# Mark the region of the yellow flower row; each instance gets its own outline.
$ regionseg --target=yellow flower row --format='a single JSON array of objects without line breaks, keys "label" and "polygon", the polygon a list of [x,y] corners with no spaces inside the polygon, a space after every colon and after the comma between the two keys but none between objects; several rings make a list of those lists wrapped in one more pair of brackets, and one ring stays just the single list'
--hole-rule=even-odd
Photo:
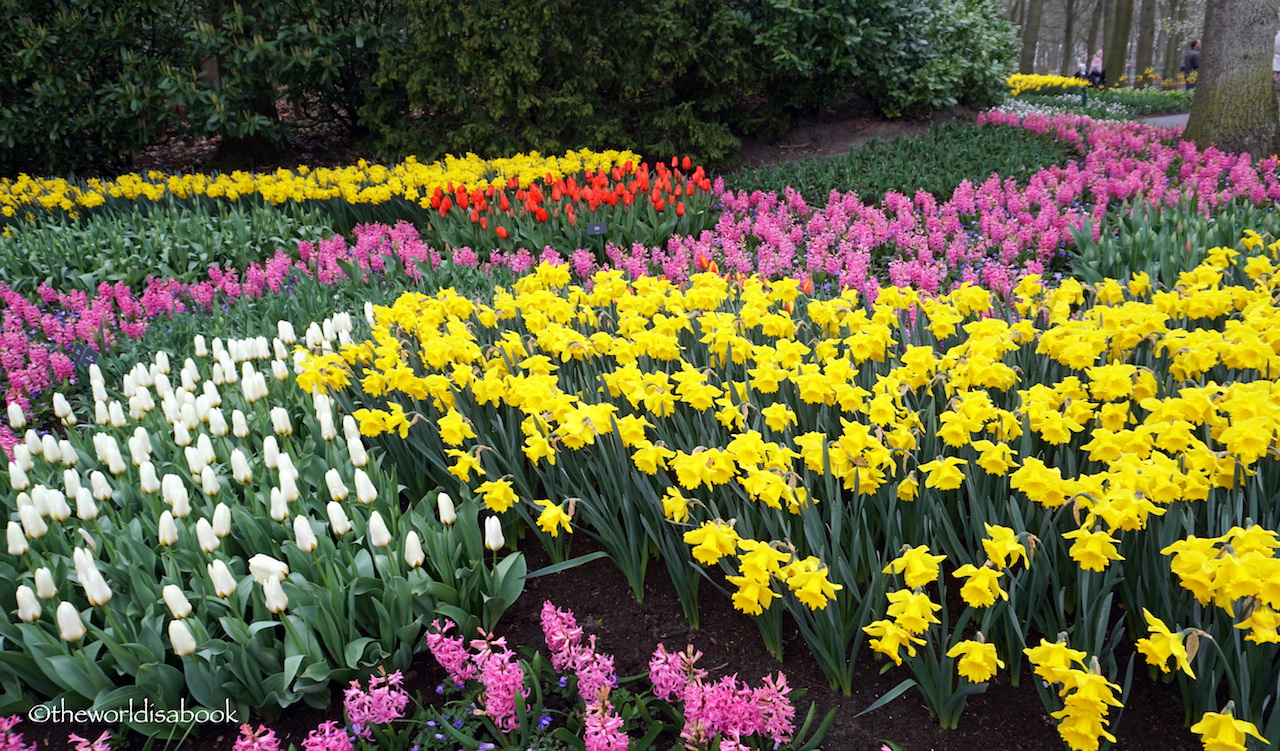
[{"label": "yellow flower row", "polygon": [[1017,96],[1024,93],[1040,91],[1044,89],[1056,90],[1089,87],[1089,83],[1086,79],[1053,75],[1025,74],[1012,74],[1007,80],[1011,96]]},{"label": "yellow flower row", "polygon": [[488,161],[470,153],[462,157],[447,156],[443,161],[423,165],[412,156],[390,167],[361,161],[348,167],[311,169],[304,166],[267,173],[234,172],[227,174],[170,174],[154,171],[128,174],[113,180],[91,179],[82,184],[57,178],[20,177],[0,180],[0,212],[9,217],[39,209],[70,211],[102,205],[108,197],[155,201],[170,196],[181,199],[203,196],[233,200],[253,196],[272,204],[337,199],[353,204],[380,204],[396,198],[422,203],[428,202],[433,191],[461,185],[474,189],[506,187],[512,178],[523,188],[550,175],[552,181],[584,171],[608,170],[628,163],[639,166],[640,156],[628,151],[595,152],[585,149],[556,157],[545,157],[536,152]]}]

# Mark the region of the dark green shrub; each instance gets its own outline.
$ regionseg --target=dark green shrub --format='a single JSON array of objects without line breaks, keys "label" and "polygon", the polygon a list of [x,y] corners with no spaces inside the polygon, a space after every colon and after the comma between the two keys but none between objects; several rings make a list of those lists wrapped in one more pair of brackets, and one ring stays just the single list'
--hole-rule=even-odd
[{"label": "dark green shrub", "polygon": [[740,171],[725,177],[726,187],[736,190],[783,192],[789,185],[811,201],[823,201],[830,191],[856,191],[865,202],[878,202],[890,190],[912,196],[919,189],[944,199],[949,198],[961,181],[980,182],[993,174],[1023,180],[1035,172],[1052,165],[1063,164],[1074,155],[1070,146],[1048,136],[1021,129],[987,127],[959,121],[952,121],[935,126],[921,136],[903,136],[890,143],[874,140],[841,156],[810,158],[795,163]]},{"label": "dark green shrub", "polygon": [[381,149],[389,154],[415,154],[424,160],[469,152],[492,157],[533,150],[551,154],[579,148],[629,148],[654,157],[687,153],[704,162],[719,160],[738,145],[731,128],[746,116],[744,100],[759,80],[750,60],[750,37],[744,22],[722,2],[696,3],[685,0],[658,0],[651,2],[579,3],[568,0],[531,0],[517,4],[488,0],[460,4],[428,0],[407,0],[406,45],[383,56],[377,101],[365,110],[366,120],[377,129]]}]

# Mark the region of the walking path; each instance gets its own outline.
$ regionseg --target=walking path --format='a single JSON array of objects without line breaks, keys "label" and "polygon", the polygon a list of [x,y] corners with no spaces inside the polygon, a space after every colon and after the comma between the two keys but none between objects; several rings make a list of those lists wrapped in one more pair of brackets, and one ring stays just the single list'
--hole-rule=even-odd
[{"label": "walking path", "polygon": [[1183,127],[1187,124],[1189,117],[1189,113],[1179,113],[1149,116],[1143,118],[1143,121],[1150,125],[1160,127]]}]

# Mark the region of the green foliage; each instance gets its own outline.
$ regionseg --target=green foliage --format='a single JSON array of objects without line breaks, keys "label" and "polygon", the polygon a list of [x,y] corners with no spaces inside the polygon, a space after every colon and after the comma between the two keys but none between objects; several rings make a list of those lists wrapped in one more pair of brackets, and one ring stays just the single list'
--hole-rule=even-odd
[{"label": "green foliage", "polygon": [[1083,96],[1080,90],[1069,93],[1049,94],[1043,93],[1023,94],[1008,100],[1005,106],[1020,111],[1026,108],[1047,112],[1073,112],[1096,119],[1109,120],[1129,120],[1149,115],[1182,112],[1190,110],[1193,92],[1179,91],[1165,91],[1149,88],[1145,89],[1111,89],[1105,90],[1089,89]]},{"label": "green foliage", "polygon": [[0,279],[19,292],[31,295],[40,284],[48,284],[59,291],[94,290],[102,283],[124,282],[137,290],[149,275],[192,283],[203,277],[210,265],[230,265],[239,270],[269,257],[277,248],[293,253],[299,240],[317,241],[334,233],[323,212],[291,206],[241,206],[233,203],[208,201],[184,207],[176,204],[136,204],[130,213],[98,213],[79,221],[53,218],[11,225],[0,239]]},{"label": "green foliage", "polygon": [[745,118],[744,95],[753,89],[757,77],[749,62],[750,40],[745,24],[722,3],[697,4],[676,0],[587,5],[563,0],[535,0],[517,5],[489,0],[460,4],[426,0],[407,1],[406,45],[383,56],[377,99],[364,111],[386,153],[413,153],[427,161],[449,153],[506,154],[530,150],[553,153],[572,148],[630,148],[655,157],[687,152],[704,161],[722,160],[737,144],[730,125]]},{"label": "green foliage", "polygon": [[954,120],[933,127],[923,135],[899,137],[890,143],[874,140],[841,156],[810,158],[776,167],[743,170],[726,177],[726,189],[783,192],[789,185],[810,200],[821,200],[832,190],[843,192],[856,191],[865,201],[878,203],[889,190],[912,197],[918,189],[942,198],[949,197],[962,180],[980,182],[993,174],[1023,180],[1040,169],[1064,163],[1073,156],[1071,147],[1051,137],[1022,129],[985,127]]},{"label": "green foliage", "polygon": [[1138,207],[1126,205],[1108,213],[1097,240],[1093,239],[1092,225],[1087,224],[1075,234],[1075,252],[1072,267],[1075,276],[1085,283],[1096,284],[1107,278],[1126,279],[1132,274],[1147,272],[1152,281],[1173,289],[1180,273],[1193,269],[1203,260],[1208,249],[1216,247],[1244,248],[1241,239],[1247,230],[1280,238],[1280,215],[1268,205],[1261,206],[1238,200],[1222,205],[1210,216],[1200,213],[1194,200],[1185,200],[1175,208],[1166,206],[1157,208],[1145,203]]},{"label": "green foliage", "polygon": [[180,29],[174,25],[173,0],[124,0],[93,3],[68,0],[0,0],[0,174],[73,172],[141,149],[163,135],[170,122],[164,93],[175,85],[165,69],[164,60],[177,54],[183,43]]}]

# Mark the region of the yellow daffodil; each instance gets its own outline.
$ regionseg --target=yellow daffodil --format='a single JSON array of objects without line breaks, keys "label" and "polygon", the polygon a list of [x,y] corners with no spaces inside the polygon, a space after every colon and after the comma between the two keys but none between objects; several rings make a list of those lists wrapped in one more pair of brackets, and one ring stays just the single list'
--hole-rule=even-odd
[{"label": "yellow daffodil", "polygon": [[958,658],[957,673],[972,683],[982,683],[991,679],[999,668],[1006,666],[998,657],[995,645],[973,640],[962,640],[949,649],[946,655],[952,658]]},{"label": "yellow daffodil", "polygon": [[931,555],[927,546],[922,545],[914,548],[909,548],[885,567],[882,573],[903,574],[906,586],[913,589],[924,586],[931,582],[936,581],[939,575],[939,563],[946,559],[945,555]]}]

